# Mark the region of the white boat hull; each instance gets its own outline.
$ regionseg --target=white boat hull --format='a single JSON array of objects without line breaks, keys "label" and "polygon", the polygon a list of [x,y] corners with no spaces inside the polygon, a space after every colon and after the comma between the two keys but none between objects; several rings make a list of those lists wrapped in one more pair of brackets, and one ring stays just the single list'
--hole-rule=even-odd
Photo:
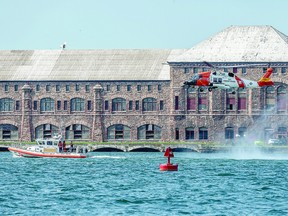
[{"label": "white boat hull", "polygon": [[47,153],[31,151],[26,150],[18,148],[10,147],[7,149],[14,154],[12,155],[14,155],[18,157],[38,158],[86,158],[87,156],[88,155],[77,153],[71,153],[67,152],[59,153]]}]

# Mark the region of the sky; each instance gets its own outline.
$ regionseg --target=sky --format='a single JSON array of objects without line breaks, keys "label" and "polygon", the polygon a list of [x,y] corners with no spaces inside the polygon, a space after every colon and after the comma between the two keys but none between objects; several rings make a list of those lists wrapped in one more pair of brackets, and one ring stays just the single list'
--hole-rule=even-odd
[{"label": "sky", "polygon": [[0,0],[0,50],[51,50],[60,49],[61,44],[66,43],[66,49],[74,50],[89,49],[187,49],[227,28],[232,25],[270,25],[288,36],[288,1],[284,0],[204,0]]}]

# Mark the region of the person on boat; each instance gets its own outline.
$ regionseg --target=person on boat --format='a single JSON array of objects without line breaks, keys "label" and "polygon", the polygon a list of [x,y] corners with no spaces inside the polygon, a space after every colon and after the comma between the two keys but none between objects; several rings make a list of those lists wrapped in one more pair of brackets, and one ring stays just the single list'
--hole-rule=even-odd
[{"label": "person on boat", "polygon": [[73,152],[73,144],[71,140],[70,145],[70,152]]},{"label": "person on boat", "polygon": [[63,144],[63,151],[66,152],[66,144],[64,139]]},{"label": "person on boat", "polygon": [[62,142],[60,140],[58,144],[59,150],[59,152],[62,152],[63,148]]}]

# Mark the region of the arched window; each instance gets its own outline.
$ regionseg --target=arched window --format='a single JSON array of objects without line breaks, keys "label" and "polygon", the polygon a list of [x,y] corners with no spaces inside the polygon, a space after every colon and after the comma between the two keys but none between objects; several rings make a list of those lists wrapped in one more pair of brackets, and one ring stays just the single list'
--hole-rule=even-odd
[{"label": "arched window", "polygon": [[247,128],[245,127],[239,127],[238,129],[238,133],[239,137],[244,137],[247,130]]},{"label": "arched window", "polygon": [[278,138],[281,139],[287,139],[287,128],[285,127],[278,127]]},{"label": "arched window", "polygon": [[145,111],[156,111],[156,99],[154,98],[144,98],[142,102],[142,110]]},{"label": "arched window", "polygon": [[66,126],[65,132],[65,136],[67,140],[71,140],[75,139],[75,140],[79,139],[83,139],[85,140],[89,139],[90,135],[90,131],[89,128],[83,125],[79,124],[74,124],[67,127]]},{"label": "arched window", "polygon": [[50,138],[59,133],[59,128],[54,125],[50,124],[44,124],[42,125],[38,125],[40,126],[36,127],[35,132],[35,137],[36,139],[43,138]]},{"label": "arched window", "polygon": [[232,127],[226,127],[225,130],[225,139],[234,139],[234,128]]},{"label": "arched window", "polygon": [[40,111],[54,111],[54,99],[50,98],[44,98],[40,100]]},{"label": "arched window", "polygon": [[281,86],[277,88],[277,110],[280,111],[285,111],[286,109],[286,96],[287,98],[286,93],[286,88],[283,86]]},{"label": "arched window", "polygon": [[85,108],[84,103],[85,103],[84,99],[80,98],[74,98],[72,99],[71,100],[71,108],[70,106],[71,111],[85,111]]},{"label": "arched window", "polygon": [[194,128],[192,127],[187,127],[185,130],[185,139],[188,140],[193,140],[195,138],[194,135]]},{"label": "arched window", "polygon": [[0,139],[3,140],[18,140],[18,128],[16,126],[9,124],[1,124],[0,127]]},{"label": "arched window", "polygon": [[112,101],[112,111],[126,111],[126,100],[123,98],[114,98]]},{"label": "arched window", "polygon": [[131,134],[131,130],[128,126],[121,124],[116,124],[109,127],[108,127],[107,131],[108,136],[108,140],[130,140]]},{"label": "arched window", "polygon": [[273,110],[275,107],[276,102],[275,97],[275,87],[271,86],[268,86],[266,89],[266,111],[273,111]]},{"label": "arched window", "polygon": [[207,140],[208,138],[208,129],[205,127],[200,127],[199,130],[199,140]]},{"label": "arched window", "polygon": [[14,109],[14,100],[10,98],[4,98],[0,99],[0,111],[5,111],[3,112],[8,111],[13,111]]},{"label": "arched window", "polygon": [[138,137],[139,140],[143,140],[152,139],[157,140],[161,139],[161,128],[159,126],[152,124],[146,124],[141,126],[137,129]]}]

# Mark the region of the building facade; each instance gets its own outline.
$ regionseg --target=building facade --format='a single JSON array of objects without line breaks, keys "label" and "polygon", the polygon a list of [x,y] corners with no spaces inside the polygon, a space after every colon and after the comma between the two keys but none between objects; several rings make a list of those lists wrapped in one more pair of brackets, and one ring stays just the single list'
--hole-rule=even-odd
[{"label": "building facade", "polygon": [[[0,98],[0,140],[19,140],[28,141],[44,137],[50,137],[57,133],[63,133],[67,140],[93,141],[98,142],[113,141],[146,141],[233,142],[238,139],[249,140],[276,138],[286,139],[288,125],[287,120],[288,112],[287,95],[288,42],[287,36],[270,26],[232,26],[188,50],[86,50],[0,51],[0,73],[1,79]],[[196,88],[186,87],[183,83],[196,73],[210,69],[202,61],[207,61],[217,66],[232,66],[227,70],[247,79],[258,80],[267,71],[262,67],[250,68],[242,64],[269,63],[274,70],[272,76],[275,86],[252,89],[240,89],[234,94],[228,90],[200,91]]]}]

